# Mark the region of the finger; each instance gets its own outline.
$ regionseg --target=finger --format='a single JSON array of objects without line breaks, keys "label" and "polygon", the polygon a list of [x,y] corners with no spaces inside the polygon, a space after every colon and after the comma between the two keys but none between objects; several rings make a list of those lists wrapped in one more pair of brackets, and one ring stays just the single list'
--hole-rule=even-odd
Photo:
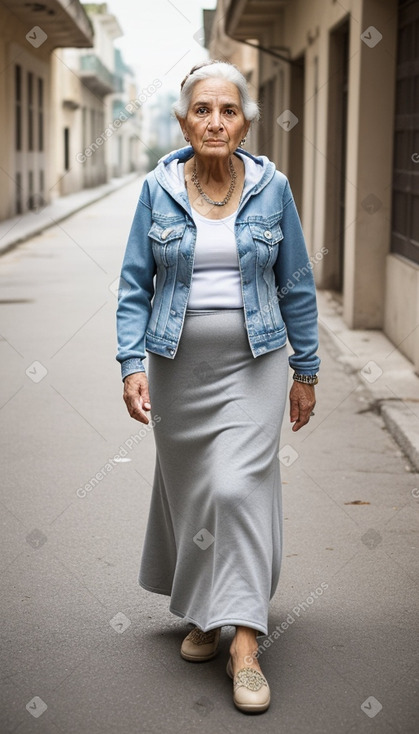
[{"label": "finger", "polygon": [[311,407],[306,407],[302,408],[300,407],[299,411],[299,415],[297,420],[295,424],[292,428],[293,431],[297,431],[309,422],[311,415]]},{"label": "finger", "polygon": [[149,401],[149,397],[147,400],[141,395],[140,396],[136,396],[135,400],[136,399],[140,409],[143,410],[150,411],[151,407],[151,405]]},{"label": "finger", "polygon": [[130,416],[136,420],[142,423],[147,424],[149,423],[149,419],[147,415],[143,411],[141,408],[141,404],[138,399],[130,402],[127,406]]},{"label": "finger", "polygon": [[290,422],[294,422],[298,420],[299,416],[299,405],[298,400],[297,400],[290,398]]},{"label": "finger", "polygon": [[297,431],[301,429],[302,427],[308,423],[308,419],[305,420],[300,418],[299,420],[295,422],[295,423],[292,427],[292,431],[296,432]]},{"label": "finger", "polygon": [[149,393],[148,384],[146,385],[142,385],[140,388],[140,398],[141,404],[143,409],[147,410],[151,410],[151,405]]},{"label": "finger", "polygon": [[150,395],[149,397],[148,390],[144,390],[141,394],[140,398],[142,406],[145,410],[151,410]]},{"label": "finger", "polygon": [[145,408],[141,396],[134,401],[134,406],[135,416],[141,416],[141,418],[142,422],[147,423],[150,421],[144,411],[145,410],[149,411],[149,408]]},{"label": "finger", "polygon": [[124,399],[129,413],[131,417],[143,423],[147,423],[150,421],[144,412],[144,410],[150,411],[151,407],[150,402],[144,404],[143,397],[136,392],[132,392],[131,391],[124,393]]}]

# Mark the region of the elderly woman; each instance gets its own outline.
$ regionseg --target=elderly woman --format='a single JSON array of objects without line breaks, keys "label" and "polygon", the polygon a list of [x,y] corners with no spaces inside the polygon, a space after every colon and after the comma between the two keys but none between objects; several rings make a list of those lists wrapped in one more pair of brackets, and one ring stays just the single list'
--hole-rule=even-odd
[{"label": "elderly woman", "polygon": [[[118,340],[125,401],[131,417],[145,424],[152,409],[155,416],[156,467],[138,583],[149,591],[170,596],[170,611],[195,625],[181,645],[181,656],[188,661],[207,661],[216,655],[222,626],[235,626],[226,672],[234,679],[233,701],[244,712],[265,711],[270,703],[270,689],[257,661],[257,635],[267,635],[268,606],[278,584],[282,546],[282,510],[278,447],[288,385],[288,362],[294,371],[290,400],[290,419],[296,432],[309,421],[315,402],[314,385],[317,381],[317,315],[315,289],[300,222],[287,178],[265,156],[254,157],[241,148],[250,125],[258,116],[258,105],[250,99],[245,79],[235,66],[215,60],[193,68],[181,85],[180,99],[173,107],[188,146],[166,156],[145,179],[132,225],[121,272],[122,287],[117,312]],[[287,334],[294,354],[288,358],[286,347]],[[148,378],[143,362],[148,351]]]}]

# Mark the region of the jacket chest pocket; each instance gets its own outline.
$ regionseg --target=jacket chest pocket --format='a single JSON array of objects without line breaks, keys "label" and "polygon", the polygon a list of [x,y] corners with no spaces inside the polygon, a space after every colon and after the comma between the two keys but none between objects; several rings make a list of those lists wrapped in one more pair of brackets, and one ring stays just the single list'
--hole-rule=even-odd
[{"label": "jacket chest pocket", "polygon": [[156,264],[167,268],[177,263],[179,246],[185,231],[186,223],[182,222],[171,225],[167,223],[163,225],[155,222],[154,221],[148,233],[152,246],[153,253]]},{"label": "jacket chest pocket", "polygon": [[249,226],[254,244],[255,242],[257,261],[262,268],[273,265],[277,258],[278,252],[278,245],[284,236],[279,223],[271,224],[264,222],[249,222]]}]

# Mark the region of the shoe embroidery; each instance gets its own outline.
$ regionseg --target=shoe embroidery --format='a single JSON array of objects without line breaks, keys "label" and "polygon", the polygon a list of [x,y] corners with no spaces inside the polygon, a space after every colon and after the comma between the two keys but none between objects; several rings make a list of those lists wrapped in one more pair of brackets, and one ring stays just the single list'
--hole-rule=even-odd
[{"label": "shoe embroidery", "polygon": [[193,644],[200,645],[211,643],[215,640],[215,636],[216,630],[211,630],[207,632],[204,632],[197,627],[196,627],[188,634],[186,639],[190,640]]},{"label": "shoe embroidery", "polygon": [[264,686],[268,686],[267,682],[265,678],[260,672],[255,669],[247,667],[239,670],[234,679],[234,690],[242,686],[243,686],[252,691],[256,691],[260,690]]}]

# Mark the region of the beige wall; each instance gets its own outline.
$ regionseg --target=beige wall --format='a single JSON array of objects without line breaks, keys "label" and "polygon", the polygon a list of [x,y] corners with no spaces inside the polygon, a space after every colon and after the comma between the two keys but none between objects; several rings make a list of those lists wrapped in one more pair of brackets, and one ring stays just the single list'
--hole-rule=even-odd
[{"label": "beige wall", "polygon": [[[129,121],[109,137],[104,135],[108,125],[113,122],[112,101],[100,98],[79,79],[80,55],[84,53],[96,53],[112,73],[114,69],[114,39],[121,32],[114,16],[94,17],[96,35],[94,48],[59,48],[51,51],[51,42],[35,49],[26,39],[27,26],[19,21],[14,14],[0,6],[0,61],[3,72],[0,76],[0,110],[2,134],[0,138],[0,182],[2,194],[0,198],[0,219],[5,219],[30,210],[30,185],[33,184],[33,200],[39,205],[48,203],[55,197],[68,194],[106,182],[114,170],[111,148],[120,149],[116,138],[123,137],[122,174],[131,166],[130,159],[136,153],[132,140],[138,132]],[[34,109],[34,151],[28,150],[28,73],[32,73],[36,86],[39,78],[43,80],[44,150],[38,151],[38,111]],[[21,65],[23,82],[22,115],[22,151],[15,151],[16,125],[15,100],[15,64]],[[67,127],[69,135],[69,165],[66,171],[64,133]],[[20,193],[21,213],[17,209],[17,189]],[[101,146],[96,143],[97,139],[103,140]],[[21,186],[17,185],[20,174]],[[37,86],[33,91],[37,97]]]},{"label": "beige wall", "polygon": [[[333,97],[333,76],[335,71],[330,61],[330,33],[346,19],[350,18],[349,78],[348,105],[348,136],[347,140],[343,302],[345,321],[353,328],[379,328],[383,326],[384,307],[385,257],[389,249],[391,193],[393,121],[395,76],[396,0],[349,0],[345,5],[321,0],[297,0],[286,6],[283,23],[283,37],[293,59],[305,53],[305,83],[302,218],[305,233],[312,255],[327,245],[332,260],[336,255],[332,248],[337,247],[336,233],[331,237],[330,219],[335,216],[333,176],[336,167],[330,159],[331,142],[337,133],[330,125],[330,107],[337,102]],[[361,39],[361,33],[371,25],[375,25],[383,35],[382,42],[370,49]],[[330,279],[326,257],[315,266],[317,283],[328,288]],[[382,202],[381,207],[371,215],[362,203],[371,193]],[[285,170],[290,174],[291,162],[285,157]]]},{"label": "beige wall", "polygon": [[[126,72],[122,91],[102,96],[91,91],[78,74],[84,50],[64,48],[56,52],[53,61],[53,81],[54,97],[53,108],[55,137],[54,142],[54,154],[56,177],[53,191],[56,196],[66,195],[87,187],[93,187],[104,183],[114,176],[121,176],[139,168],[142,164],[139,134],[139,111],[132,117],[126,115],[120,118],[118,113],[114,113],[113,101],[120,101],[122,106],[137,98],[134,78]],[[94,48],[86,51],[97,56],[110,73],[115,73],[114,39],[121,34],[116,19],[113,15],[92,14],[95,31]],[[69,128],[70,140],[70,170],[66,171],[64,165],[64,129]]]},{"label": "beige wall", "polygon": [[[67,195],[83,188],[83,168],[76,158],[77,154],[82,150],[82,92],[80,79],[71,69],[73,62],[73,57],[78,57],[78,49],[58,49],[53,53],[52,64],[52,92],[54,101],[52,105],[53,127],[53,137],[51,141],[51,153],[54,159],[55,180],[52,189],[53,196]],[[70,127],[70,171],[66,172],[64,165],[64,127]],[[65,107],[64,101],[75,106],[72,110],[70,106]]]},{"label": "beige wall", "polygon": [[[53,97],[52,108],[54,136],[51,152],[53,158],[54,180],[52,188],[52,196],[61,196],[76,192],[84,188],[102,184],[108,180],[105,161],[104,144],[86,156],[86,150],[106,128],[106,107],[103,101],[87,89],[77,74],[80,53],[79,49],[59,49],[53,54],[52,69],[52,79]],[[64,130],[67,126],[69,130],[70,142],[69,160],[70,168],[67,172],[64,166]]]},{"label": "beige wall", "polygon": [[[419,268],[408,260],[389,253],[391,232],[394,118],[398,0],[347,0],[343,3],[332,0],[293,0],[266,15],[266,23],[259,37],[261,45],[280,50],[292,59],[304,58],[304,87],[302,92],[298,90],[298,72],[287,64],[260,51],[258,61],[259,90],[271,80],[275,95],[271,108],[265,111],[265,127],[269,126],[268,142],[272,159],[289,177],[299,209],[309,250],[313,255],[326,246],[330,253],[315,265],[314,271],[318,287],[337,288],[343,262],[343,282],[342,297],[345,322],[352,328],[381,328],[419,368]],[[337,67],[337,60],[342,57],[341,28],[349,21],[347,141],[344,157],[346,168],[343,235],[340,242],[340,220],[339,193],[342,153],[342,69]],[[278,117],[285,109],[298,111],[299,124],[288,133],[277,124]],[[383,37],[371,48],[360,37],[372,25]],[[223,15],[230,3],[225,0],[222,4]],[[242,2],[244,14],[248,3]]]},{"label": "beige wall", "polygon": [[[397,28],[397,0],[358,0],[351,19],[347,167],[345,261],[344,302],[344,319],[351,328],[382,328],[384,324],[385,262],[390,243],[391,227],[391,198],[396,50]],[[373,25],[382,33],[383,38],[374,48],[370,48],[361,40],[360,32]],[[368,203],[372,196],[377,204],[370,207]]]},{"label": "beige wall", "polygon": [[[287,6],[284,16],[284,36],[293,58],[305,52],[305,87],[302,219],[305,233],[312,253],[318,252],[324,244],[328,246],[330,259],[337,261],[337,234],[330,225],[336,210],[334,179],[334,160],[330,161],[331,144],[338,133],[330,126],[330,107],[336,103],[333,93],[333,66],[330,62],[330,33],[349,16],[350,26],[347,152],[346,157],[346,178],[343,299],[345,321],[351,328],[382,328],[384,320],[385,288],[385,262],[390,240],[392,161],[394,110],[397,0],[349,0],[345,5],[321,0],[296,0]],[[361,33],[372,24],[383,34],[382,40],[372,49],[361,40]],[[330,268],[326,257],[315,269],[318,285],[326,287],[330,285]],[[368,196],[380,207],[371,213]]]},{"label": "beige wall", "polygon": [[417,370],[419,369],[419,266],[398,255],[389,254],[386,259],[386,285],[385,318],[384,326],[386,335],[391,339],[400,351],[414,363]]},{"label": "beige wall", "polygon": [[[16,216],[16,169],[18,156],[22,179],[21,197],[23,209],[28,210],[28,174],[34,162],[36,175],[38,161],[33,162],[34,152],[26,157],[24,147],[21,154],[15,152],[15,64],[19,64],[24,74],[24,90],[28,71],[44,80],[44,107],[47,111],[50,91],[50,56],[43,46],[35,49],[24,39],[28,29],[16,17],[0,6],[0,60],[2,71],[0,78],[0,109],[2,134],[0,136],[0,187],[2,194],[0,198],[0,220]],[[45,179],[45,195],[48,200],[48,185],[52,175],[48,155],[43,163]],[[27,142],[27,109],[22,109],[22,132],[24,146]],[[49,133],[48,115],[45,114],[45,144]]]}]

